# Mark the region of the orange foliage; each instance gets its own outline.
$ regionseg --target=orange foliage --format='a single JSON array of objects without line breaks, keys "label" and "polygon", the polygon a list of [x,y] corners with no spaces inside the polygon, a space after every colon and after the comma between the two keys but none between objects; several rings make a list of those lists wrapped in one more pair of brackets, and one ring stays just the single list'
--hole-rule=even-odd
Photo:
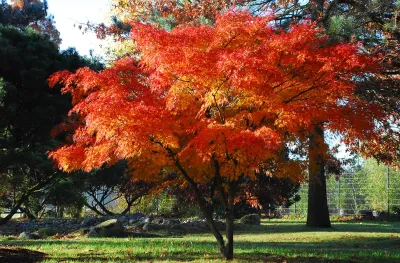
[{"label": "orange foliage", "polygon": [[165,17],[172,16],[177,23],[193,22],[199,19],[199,17],[204,17],[213,19],[220,11],[245,3],[247,1],[239,0],[211,0],[189,1],[161,0],[152,1],[142,0],[112,0],[112,4],[113,12],[125,22],[126,22],[130,19],[147,21],[150,17],[156,13],[158,13]]},{"label": "orange foliage", "polygon": [[215,26],[181,26],[167,32],[150,25],[132,22],[132,36],[141,52],[140,65],[132,58],[126,58],[115,63],[113,67],[97,73],[83,67],[75,73],[58,72],[48,80],[51,85],[58,83],[64,85],[63,92],[71,93],[74,106],[70,113],[79,115],[81,123],[74,133],[73,144],[61,147],[50,154],[64,171],[80,169],[89,170],[124,159],[128,160],[130,170],[135,178],[151,181],[162,181],[166,172],[175,172],[198,182],[206,183],[217,175],[233,182],[243,176],[254,178],[254,171],[262,168],[271,169],[271,163],[275,165],[274,176],[286,176],[300,181],[300,165],[282,161],[280,154],[289,135],[293,138],[313,129],[315,123],[326,123],[327,128],[344,135],[349,142],[374,138],[375,119],[384,117],[378,108],[369,105],[352,96],[358,78],[365,78],[377,70],[375,61],[362,53],[357,45],[344,44],[328,46],[322,30],[311,23],[293,25],[287,33],[270,25],[270,17],[255,17],[246,12],[231,11],[218,17]]},{"label": "orange foliage", "polygon": [[43,3],[39,0],[11,0],[11,3],[14,8],[18,8],[20,9],[24,8],[25,5],[30,4],[41,4]]}]

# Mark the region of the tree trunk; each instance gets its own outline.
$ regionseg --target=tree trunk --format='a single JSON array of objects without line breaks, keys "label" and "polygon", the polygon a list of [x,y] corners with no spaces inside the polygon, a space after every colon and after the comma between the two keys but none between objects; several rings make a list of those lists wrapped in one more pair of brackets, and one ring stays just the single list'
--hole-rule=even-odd
[{"label": "tree trunk", "polygon": [[0,218],[0,226],[7,223],[20,208],[23,203],[28,200],[29,196],[33,193],[41,189],[55,179],[56,174],[54,174],[48,177],[47,180],[40,182],[33,186],[28,190],[27,190],[25,194],[22,195],[20,199],[19,199],[11,210],[9,214],[4,218]]},{"label": "tree trunk", "polygon": [[101,211],[98,210],[95,206],[91,206],[86,200],[85,202],[85,206],[89,208],[91,210],[97,214],[101,216],[105,216],[106,214],[101,212]]},{"label": "tree trunk", "polygon": [[234,255],[233,239],[234,217],[234,198],[235,194],[234,190],[234,186],[233,182],[229,182],[229,187],[228,191],[229,195],[228,206],[226,212],[226,241],[225,246],[224,257],[228,260],[232,260]]},{"label": "tree trunk", "polygon": [[322,125],[315,127],[313,134],[309,138],[309,151],[308,155],[309,163],[308,169],[309,175],[308,200],[307,226],[316,227],[331,227],[327,202],[325,167],[325,160],[326,146],[324,140],[324,131]]},{"label": "tree trunk", "polygon": [[[309,150],[308,155],[309,165],[308,170],[309,176],[308,199],[307,226],[316,227],[331,227],[327,200],[325,170],[325,155],[327,150],[324,139],[324,129],[322,124],[315,126],[314,132],[309,137]],[[324,0],[315,0],[311,6],[311,19],[313,22],[318,21],[324,11]],[[323,23],[325,21],[319,21]],[[325,27],[325,24],[321,25]]]},{"label": "tree trunk", "polygon": [[64,216],[64,206],[57,206],[56,209],[56,217],[59,218],[63,218]]},{"label": "tree trunk", "polygon": [[33,220],[36,219],[36,216],[30,212],[30,210],[26,207],[22,207],[21,205],[20,210],[24,213],[25,213],[29,220]]},{"label": "tree trunk", "polygon": [[198,203],[200,206],[202,212],[206,219],[208,225],[211,231],[216,239],[217,243],[219,247],[220,252],[224,257],[225,255],[225,244],[223,236],[221,234],[217,228],[212,216],[212,211],[206,208],[205,210],[201,208],[201,207],[200,203],[202,202],[198,202]]},{"label": "tree trunk", "polygon": [[[180,164],[178,159],[176,161],[176,165],[188,183],[192,186],[196,199],[201,211],[205,217],[211,231],[216,239],[218,245],[221,253],[227,260],[233,260],[233,234],[234,212],[235,182],[228,182],[228,199],[222,198],[226,203],[224,204],[226,208],[226,236],[227,240],[225,244],[223,237],[217,228],[215,223],[213,219],[213,209],[208,206],[206,201],[198,188],[196,183],[187,173]],[[216,165],[217,177],[219,176],[219,164]],[[223,197],[225,193],[221,192],[221,196]],[[223,191],[223,189],[220,190]]]},{"label": "tree trunk", "polygon": [[21,206],[28,198],[30,193],[28,194],[26,194],[21,197],[10,211],[6,217],[2,218],[0,218],[0,226],[6,224],[14,215],[19,210]]}]

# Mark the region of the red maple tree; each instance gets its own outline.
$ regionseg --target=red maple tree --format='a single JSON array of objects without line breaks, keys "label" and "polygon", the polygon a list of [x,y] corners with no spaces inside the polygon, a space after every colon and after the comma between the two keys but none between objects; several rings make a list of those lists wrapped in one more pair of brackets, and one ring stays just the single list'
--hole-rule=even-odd
[{"label": "red maple tree", "polygon": [[[112,67],[97,73],[87,68],[79,69],[76,73],[58,72],[49,79],[50,86],[60,83],[64,85],[63,92],[71,94],[73,99],[74,133],[72,142],[51,152],[50,156],[58,162],[60,168],[66,171],[81,169],[88,171],[106,164],[111,165],[122,159],[126,159],[133,178],[157,183],[162,187],[172,183],[190,185],[223,255],[228,259],[233,258],[233,209],[240,179],[253,180],[257,170],[273,171],[272,176],[289,177],[298,182],[303,179],[302,167],[298,161],[281,157],[289,143],[305,140],[318,124],[342,135],[349,144],[359,140],[372,140],[379,137],[375,119],[386,117],[378,107],[365,103],[353,96],[356,80],[366,78],[377,70],[375,61],[361,51],[358,45],[344,44],[329,46],[322,31],[312,23],[293,24],[287,32],[271,26],[269,17],[254,17],[249,12],[230,11],[218,17],[214,26],[180,26],[169,32],[146,24],[132,23],[132,37],[136,42],[141,55],[139,64],[134,58],[126,58],[116,62]],[[209,204],[200,191],[198,184],[212,184],[216,199],[217,195],[226,210],[226,242],[216,227]],[[179,176],[173,182],[165,180],[172,171]]]}]

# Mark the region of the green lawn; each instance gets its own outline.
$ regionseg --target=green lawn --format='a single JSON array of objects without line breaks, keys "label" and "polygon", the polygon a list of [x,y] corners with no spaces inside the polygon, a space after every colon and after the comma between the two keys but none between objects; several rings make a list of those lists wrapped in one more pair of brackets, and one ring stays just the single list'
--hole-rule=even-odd
[{"label": "green lawn", "polygon": [[[400,222],[354,223],[334,223],[332,229],[310,229],[304,226],[304,222],[276,220],[264,221],[261,227],[252,227],[246,230],[238,230],[235,234],[235,262],[373,262],[400,262]],[[0,239],[2,246],[8,246],[21,247],[46,253],[47,255],[44,262],[200,262],[219,262],[223,261],[217,252],[214,238],[208,233],[169,237],[149,238],[124,238],[90,239],[81,237],[72,239],[24,241]]]}]

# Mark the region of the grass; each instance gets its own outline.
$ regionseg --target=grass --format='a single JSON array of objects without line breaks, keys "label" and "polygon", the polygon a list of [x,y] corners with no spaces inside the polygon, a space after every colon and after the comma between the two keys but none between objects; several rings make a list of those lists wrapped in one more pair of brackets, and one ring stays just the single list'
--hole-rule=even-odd
[{"label": "grass", "polygon": [[[251,227],[235,231],[235,262],[360,262],[400,262],[400,222],[370,222],[354,223],[342,222],[334,223],[332,229],[312,229],[305,227],[304,222],[284,220],[265,220],[260,227]],[[89,239],[82,237],[70,239],[53,240],[49,239],[28,241],[0,239],[1,245],[17,247],[42,252],[48,254],[43,262],[195,262],[219,262],[223,261],[217,251],[215,240],[209,233],[198,233],[171,237],[145,238],[107,238]]]}]

